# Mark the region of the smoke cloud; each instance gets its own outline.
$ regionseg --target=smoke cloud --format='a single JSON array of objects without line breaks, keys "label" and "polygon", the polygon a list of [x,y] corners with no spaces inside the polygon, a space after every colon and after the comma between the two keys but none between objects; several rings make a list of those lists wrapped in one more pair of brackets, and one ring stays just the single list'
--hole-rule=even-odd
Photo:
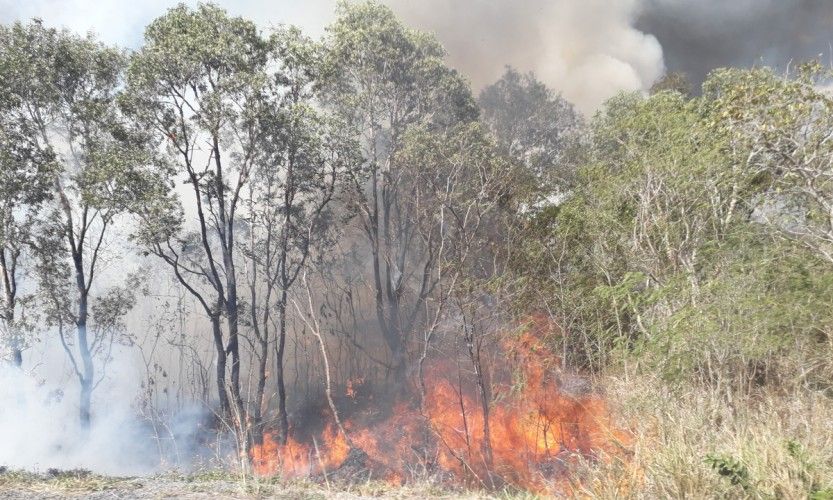
[{"label": "smoke cloud", "polygon": [[98,412],[91,429],[84,431],[79,427],[76,388],[74,384],[55,383],[54,377],[39,378],[7,366],[0,366],[0,402],[0,465],[31,470],[83,468],[111,474],[139,474],[149,472],[159,463],[158,456],[129,403],[129,398],[117,397],[112,383],[100,396],[105,396],[97,401],[107,401],[106,409]]},{"label": "smoke cloud", "polygon": [[390,4],[408,23],[436,33],[449,51],[451,63],[469,77],[477,89],[498,79],[507,63],[522,71],[533,71],[546,83],[561,92],[584,112],[592,112],[607,98],[622,90],[647,89],[664,71],[662,49],[656,38],[633,27],[639,6],[638,0],[527,0],[519,3],[500,0],[473,0],[462,2],[443,0],[425,0],[418,2],[391,0]]},{"label": "smoke cloud", "polygon": [[100,385],[93,394],[93,417],[90,429],[81,428],[78,416],[79,385],[67,371],[66,358],[48,333],[40,346],[26,351],[26,358],[32,369],[22,370],[0,363],[0,466],[36,471],[51,469],[86,469],[100,473],[124,475],[144,475],[162,470],[162,464],[187,470],[211,458],[217,452],[204,444],[199,435],[200,427],[209,417],[204,406],[194,402],[172,410],[162,429],[137,410],[141,378],[135,351],[125,346],[115,347],[112,362],[98,367],[103,371]]},{"label": "smoke cloud", "polygon": [[662,45],[668,70],[686,72],[694,83],[701,83],[710,71],[717,67],[737,66],[744,67],[763,64],[783,68],[791,61],[797,61],[824,56],[824,61],[829,63],[833,38],[830,28],[833,23],[833,2],[826,0],[644,0],[635,24],[640,30],[654,34]]},{"label": "smoke cloud", "polygon": [[695,85],[699,85],[713,68],[730,66],[746,67],[763,64],[784,68],[789,62],[824,56],[833,60],[833,33],[833,2],[822,0],[529,0],[522,1],[490,0],[452,1],[448,0],[389,0],[390,4],[411,24],[437,33],[448,49],[452,63],[470,77],[476,89],[499,78],[504,64],[510,64],[522,71],[533,71],[546,83],[561,92],[585,113],[593,111],[606,99],[620,90],[645,90],[667,70],[685,72]]},{"label": "smoke cloud", "polygon": [[[791,61],[831,54],[832,37],[827,29],[833,22],[833,3],[826,0],[534,0],[384,0],[411,26],[436,33],[449,51],[450,62],[470,78],[476,91],[500,77],[507,63],[522,71],[534,71],[541,79],[576,104],[585,113],[594,111],[604,100],[621,90],[646,90],[666,70],[685,72],[698,85],[712,69],[723,66],[784,65]],[[96,31],[105,41],[135,47],[141,43],[142,28],[178,0],[150,0],[128,3],[115,0],[0,0],[0,20],[25,19],[37,16],[52,24],[64,25],[81,32]],[[297,24],[314,36],[323,34],[323,28],[332,20],[337,0],[310,0],[306,2],[251,0],[215,0],[234,14],[247,16],[266,28],[281,23]]]}]

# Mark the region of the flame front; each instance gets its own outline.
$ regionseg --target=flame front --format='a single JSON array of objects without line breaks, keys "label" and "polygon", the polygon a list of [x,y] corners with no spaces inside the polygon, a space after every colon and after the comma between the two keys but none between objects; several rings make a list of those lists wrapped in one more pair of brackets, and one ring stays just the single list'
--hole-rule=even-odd
[{"label": "flame front", "polygon": [[[570,465],[580,457],[593,460],[603,452],[607,455],[617,454],[628,441],[625,433],[611,427],[606,403],[597,395],[569,395],[560,389],[542,340],[540,320],[536,320],[529,331],[504,343],[503,352],[513,357],[513,365],[520,367],[520,376],[494,386],[490,404],[485,409],[478,391],[460,381],[453,367],[436,364],[426,368],[424,403],[401,402],[395,405],[388,418],[371,422],[347,421],[344,426],[347,437],[332,424],[310,444],[289,440],[285,446],[279,446],[271,433],[266,435],[263,444],[252,448],[252,461],[258,474],[288,477],[312,476],[337,470],[347,462],[351,449],[361,450],[366,457],[366,466],[389,481],[398,484],[420,472],[435,472],[455,481],[489,488],[509,484],[535,491],[553,491],[567,476]],[[347,383],[347,396],[355,399],[358,380]]]},{"label": "flame front", "polygon": [[317,474],[321,472],[339,467],[347,458],[350,448],[344,436],[338,433],[335,425],[329,425],[318,441],[312,444],[300,443],[292,438],[288,439],[286,444],[281,446],[275,436],[269,432],[265,434],[261,445],[254,446],[251,453],[252,463],[256,473],[264,476],[273,475],[278,473],[285,477],[292,478],[303,477]]}]

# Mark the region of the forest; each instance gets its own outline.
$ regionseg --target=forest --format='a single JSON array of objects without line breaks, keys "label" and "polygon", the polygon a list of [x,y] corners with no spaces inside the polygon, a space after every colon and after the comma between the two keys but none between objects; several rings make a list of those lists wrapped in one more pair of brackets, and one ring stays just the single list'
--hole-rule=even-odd
[{"label": "forest", "polygon": [[833,70],[821,60],[796,62],[783,71],[764,66],[716,69],[696,87],[681,73],[669,72],[645,92],[620,92],[588,116],[532,74],[507,66],[502,77],[478,92],[449,62],[436,36],[407,27],[385,4],[340,2],[334,20],[319,40],[288,24],[265,30],[212,4],[173,7],[146,27],[140,48],[129,50],[35,20],[0,25],[0,469],[0,493],[22,491],[32,482],[178,473],[228,478],[235,486],[220,497],[271,496],[300,485],[372,496],[506,498],[833,498],[833,106]]}]

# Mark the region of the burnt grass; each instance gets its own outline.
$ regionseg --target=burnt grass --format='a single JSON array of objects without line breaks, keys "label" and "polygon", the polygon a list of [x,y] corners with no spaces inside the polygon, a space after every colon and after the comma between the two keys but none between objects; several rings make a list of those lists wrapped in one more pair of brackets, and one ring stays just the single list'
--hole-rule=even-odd
[{"label": "burnt grass", "polygon": [[277,478],[260,478],[246,477],[223,470],[209,470],[185,474],[170,473],[139,477],[120,477],[99,475],[83,469],[67,470],[49,469],[44,472],[32,472],[13,470],[0,466],[0,498],[13,500],[52,499],[147,499],[173,498],[194,499],[222,498],[227,499],[271,498],[288,499],[354,499],[377,498],[413,499],[422,498],[459,498],[476,499],[499,498],[534,498],[527,494],[507,491],[498,494],[473,491],[454,491],[427,484],[396,486],[362,477],[364,470],[342,471],[345,477],[339,478],[283,481]]}]

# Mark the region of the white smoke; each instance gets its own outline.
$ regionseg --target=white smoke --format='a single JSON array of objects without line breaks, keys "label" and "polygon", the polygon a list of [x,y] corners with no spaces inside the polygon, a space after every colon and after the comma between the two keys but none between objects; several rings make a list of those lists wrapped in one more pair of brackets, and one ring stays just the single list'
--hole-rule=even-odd
[{"label": "white smoke", "polygon": [[210,451],[197,446],[200,423],[205,417],[205,411],[197,405],[189,406],[167,422],[163,434],[147,419],[143,418],[137,408],[140,379],[137,375],[135,358],[127,347],[118,349],[93,395],[91,428],[82,430],[79,419],[79,386],[77,380],[65,375],[63,354],[50,345],[52,339],[25,353],[33,368],[24,370],[0,363],[0,466],[42,472],[48,469],[84,469],[106,474],[137,475],[155,472],[169,466],[188,468]]},{"label": "white smoke", "polygon": [[154,459],[150,440],[143,435],[135,417],[135,411],[120,398],[98,398],[99,405],[94,408],[96,415],[89,431],[83,431],[79,426],[77,399],[75,384],[54,384],[27,374],[16,368],[3,365],[0,369],[0,448],[0,465],[28,470],[63,469],[83,468],[111,474],[139,473],[150,472],[159,461]]},{"label": "white smoke", "polygon": [[662,48],[656,38],[633,27],[641,2],[637,0],[526,0],[522,1],[486,0],[453,1],[448,0],[390,0],[390,4],[410,24],[436,33],[448,50],[451,63],[471,79],[476,89],[499,79],[507,63],[522,71],[533,71],[548,85],[561,92],[583,112],[592,112],[605,100],[621,90],[646,90],[664,73]]},{"label": "white smoke", "polygon": [[[384,0],[410,25],[422,30],[435,32],[448,49],[451,63],[471,79],[476,90],[498,79],[507,63],[522,71],[534,71],[547,83],[573,101],[582,111],[589,112],[618,91],[646,89],[662,74],[664,66],[661,47],[654,37],[641,32],[633,27],[640,0],[419,0]],[[106,41],[134,47],[140,45],[143,26],[178,2],[174,0],[151,0],[127,3],[115,0],[30,0],[26,2],[0,0],[0,19],[25,19],[37,16],[52,24],[63,25],[80,32],[95,31]],[[323,33],[323,27],[333,19],[336,0],[311,0],[306,2],[250,0],[220,0],[215,2],[234,14],[247,16],[265,28],[281,23],[297,24],[315,36]]]}]

